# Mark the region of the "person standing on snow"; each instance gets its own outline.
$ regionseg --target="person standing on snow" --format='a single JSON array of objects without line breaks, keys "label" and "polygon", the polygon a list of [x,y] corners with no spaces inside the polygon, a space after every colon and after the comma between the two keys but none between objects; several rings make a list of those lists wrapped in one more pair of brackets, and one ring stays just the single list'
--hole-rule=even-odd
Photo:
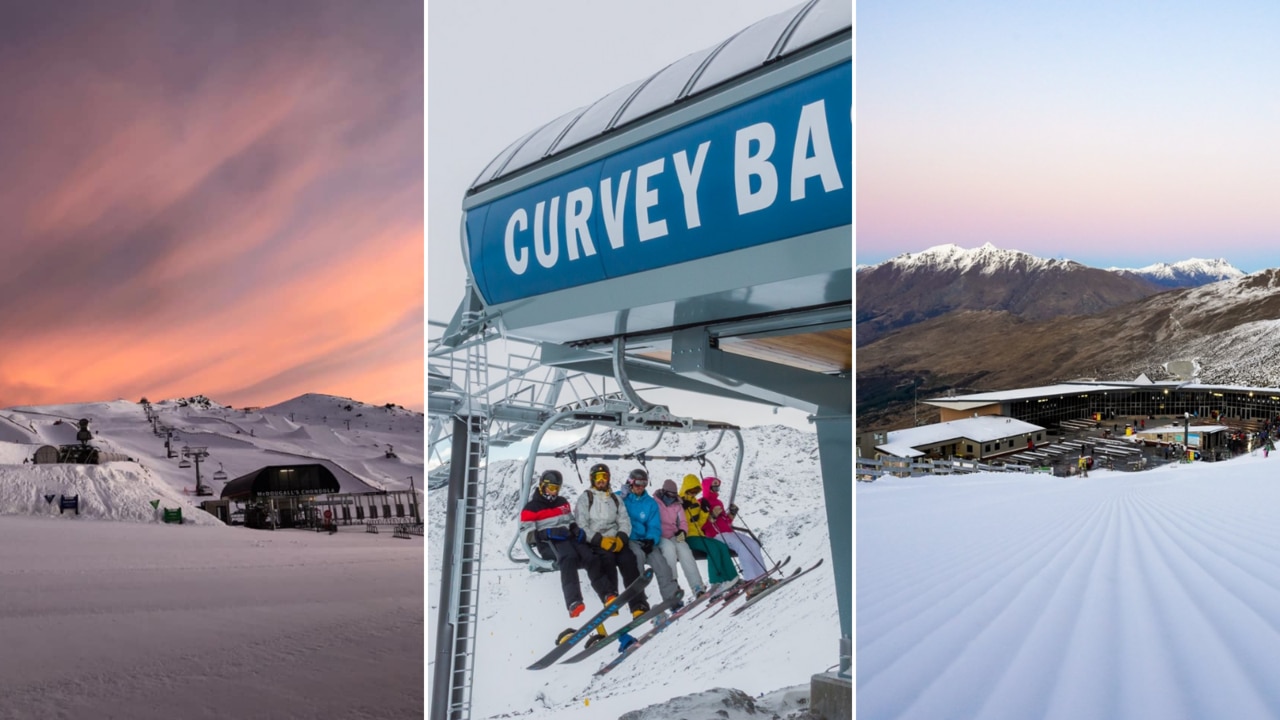
[{"label": "person standing on snow", "polygon": [[[664,602],[674,598],[679,589],[673,570],[657,547],[662,537],[662,522],[658,502],[646,492],[648,481],[647,471],[639,467],[631,471],[626,482],[626,490],[622,492],[624,505],[632,527],[629,546],[636,557],[638,568],[648,564],[653,570],[661,598]],[[679,603],[672,609],[678,609]]]},{"label": "person standing on snow", "polygon": [[545,470],[540,477],[537,490],[521,512],[521,532],[533,532],[530,542],[531,546],[543,544],[549,547],[558,566],[565,603],[571,618],[577,618],[585,609],[578,574],[579,568],[585,568],[593,589],[603,601],[609,591],[600,563],[585,544],[584,534],[573,520],[573,511],[567,499],[559,496],[562,480],[562,474],[555,470]]},{"label": "person standing on snow", "polygon": [[763,561],[762,550],[758,542],[749,536],[737,533],[731,524],[739,509],[733,504],[727,510],[718,495],[720,484],[719,478],[708,476],[702,480],[703,498],[701,502],[702,507],[708,514],[709,518],[703,525],[703,532],[709,538],[720,540],[733,550],[737,556],[744,580],[751,581],[764,574],[766,568]]},{"label": "person standing on snow", "polygon": [[702,528],[710,516],[702,507],[698,497],[702,489],[698,476],[689,474],[684,477],[681,489],[681,501],[686,515],[688,535],[686,541],[691,550],[704,552],[708,563],[708,581],[722,589],[735,583],[739,577],[727,545],[706,537]]},{"label": "person standing on snow", "polygon": [[[621,577],[625,587],[640,577],[640,571],[634,553],[626,550],[632,528],[629,517],[620,500],[610,489],[611,474],[607,465],[599,462],[589,470],[590,489],[579,496],[574,512],[575,520],[584,533],[590,548],[599,562],[610,590],[606,603],[618,594],[618,573]],[[649,611],[646,594],[642,591],[627,603],[634,618]]]},{"label": "person standing on snow", "polygon": [[661,520],[661,539],[658,545],[659,550],[674,574],[677,562],[682,570],[690,588],[689,597],[697,597],[706,590],[696,561],[687,541],[688,531],[688,523],[674,479],[666,479],[663,484],[662,489],[655,494]]}]

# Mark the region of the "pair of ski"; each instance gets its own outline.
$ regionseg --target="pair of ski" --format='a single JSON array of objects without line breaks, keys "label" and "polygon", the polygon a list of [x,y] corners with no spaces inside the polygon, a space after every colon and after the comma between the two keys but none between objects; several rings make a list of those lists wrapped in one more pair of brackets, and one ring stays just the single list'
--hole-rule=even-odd
[{"label": "pair of ski", "polygon": [[777,590],[816,569],[823,563],[823,559],[819,559],[817,562],[801,571],[795,573],[766,588],[762,591],[747,600],[744,604],[733,611],[731,615],[736,616],[744,612],[753,605]]},{"label": "pair of ski", "polygon": [[774,574],[775,574],[792,559],[788,556],[764,573],[750,581],[740,582],[729,588],[710,597],[707,607],[700,612],[698,616],[718,607],[712,614],[713,616],[747,590]]},{"label": "pair of ski", "polygon": [[620,646],[618,656],[593,674],[597,676],[603,675],[619,665],[642,646],[677,620],[687,615],[700,605],[711,600],[710,592],[700,595],[680,609],[667,617],[659,620],[649,631],[640,637],[627,642],[625,637]]},{"label": "pair of ski", "polygon": [[[575,645],[594,632],[602,623],[630,601],[643,593],[645,588],[653,578],[653,569],[646,569],[642,574],[577,630],[567,636],[550,652],[528,667],[531,670],[543,669],[550,666],[569,653]],[[640,616],[633,619],[617,631],[599,639],[577,654],[565,660],[566,663],[578,662],[622,636],[627,632],[658,616],[682,599],[683,591],[678,591],[675,596],[659,604]]]},{"label": "pair of ski", "polygon": [[[700,602],[713,600],[710,595],[703,595],[678,612],[660,622],[646,634],[621,648],[619,656],[598,670],[595,675],[605,675],[622,663],[656,635],[666,629],[671,623],[680,618]],[[724,609],[733,599],[764,578],[776,572],[790,560],[789,556],[751,583],[741,583],[722,595],[733,597],[724,597],[720,607],[712,616]],[[735,615],[743,609],[771,592],[775,589],[811,571],[823,563],[819,561],[805,570],[798,570],[790,576],[767,588],[748,600],[747,604],[735,611]],[[703,614],[699,612],[695,616]]]}]

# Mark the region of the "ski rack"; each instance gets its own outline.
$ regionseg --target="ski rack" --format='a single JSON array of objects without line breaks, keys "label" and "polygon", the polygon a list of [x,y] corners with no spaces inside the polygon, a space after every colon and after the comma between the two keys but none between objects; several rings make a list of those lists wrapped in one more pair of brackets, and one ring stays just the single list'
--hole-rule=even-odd
[{"label": "ski rack", "polygon": [[[643,464],[651,460],[681,462],[693,461],[710,462],[706,455],[718,448],[726,432],[731,433],[737,440],[737,455],[729,492],[729,504],[733,503],[743,461],[744,446],[739,427],[728,423],[700,420],[673,415],[664,406],[649,406],[646,410],[634,411],[631,402],[619,400],[607,400],[599,404],[575,410],[563,410],[545,420],[531,440],[530,451],[521,469],[520,509],[528,503],[534,486],[535,463],[538,457],[568,458],[572,462],[591,459],[614,460],[636,460]],[[624,454],[598,453],[581,454],[576,451],[590,440],[598,423],[606,423],[622,429],[645,430],[659,430],[658,437],[647,448]],[[668,431],[677,433],[718,431],[719,435],[711,446],[689,455],[648,455]],[[592,423],[586,436],[559,450],[546,452],[539,452],[540,442],[547,431],[566,419]],[[548,572],[555,569],[554,563],[539,557],[532,551],[525,533],[520,532],[518,519],[515,535],[508,548],[508,558],[515,563],[528,564],[530,572]],[[515,551],[518,545],[525,557],[518,556]]]}]

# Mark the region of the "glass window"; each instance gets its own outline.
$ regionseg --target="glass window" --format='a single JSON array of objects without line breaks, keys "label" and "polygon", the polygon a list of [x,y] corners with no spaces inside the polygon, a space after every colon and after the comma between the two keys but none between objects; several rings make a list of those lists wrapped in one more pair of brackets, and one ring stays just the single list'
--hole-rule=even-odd
[{"label": "glass window", "polygon": [[841,0],[818,0],[796,27],[780,55],[786,55],[842,30],[852,27],[852,4]]},{"label": "glass window", "polygon": [[655,75],[636,96],[627,107],[622,116],[614,126],[617,127],[659,110],[663,109],[674,103],[687,84],[692,74],[716,46],[695,53],[673,63]]},{"label": "glass window", "polygon": [[598,136],[609,129],[611,121],[622,105],[644,81],[635,81],[611,93],[586,109],[553,150],[557,153]]},{"label": "glass window", "polygon": [[519,169],[540,161],[548,152],[551,146],[568,125],[584,112],[585,108],[578,108],[563,115],[540,128],[515,154],[510,161],[502,171],[502,175],[507,175]]},{"label": "glass window", "polygon": [[762,20],[745,29],[732,38],[714,58],[697,80],[691,94],[701,92],[732,78],[760,67],[768,58],[781,35],[802,7],[796,7]]},{"label": "glass window", "polygon": [[530,137],[537,132],[537,128],[531,131],[512,143],[490,162],[471,184],[472,188],[482,185],[490,181],[511,155]]}]

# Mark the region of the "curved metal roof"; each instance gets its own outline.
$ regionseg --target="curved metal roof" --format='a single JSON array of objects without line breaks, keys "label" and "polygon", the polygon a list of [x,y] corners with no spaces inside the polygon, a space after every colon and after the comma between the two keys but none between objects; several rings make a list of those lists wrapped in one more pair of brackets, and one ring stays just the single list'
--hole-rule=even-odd
[{"label": "curved metal roof", "polygon": [[624,86],[588,106],[575,109],[533,130],[510,145],[491,161],[471,184],[470,190],[487,184],[665,109],[688,98],[708,91],[852,28],[852,6],[845,0],[810,0],[800,5],[759,21],[719,44],[688,55],[649,77]]},{"label": "curved metal roof", "polygon": [[323,464],[304,464],[267,466],[231,480],[222,488],[221,499],[242,499],[255,496],[310,496],[340,492],[340,485],[335,475]]}]

